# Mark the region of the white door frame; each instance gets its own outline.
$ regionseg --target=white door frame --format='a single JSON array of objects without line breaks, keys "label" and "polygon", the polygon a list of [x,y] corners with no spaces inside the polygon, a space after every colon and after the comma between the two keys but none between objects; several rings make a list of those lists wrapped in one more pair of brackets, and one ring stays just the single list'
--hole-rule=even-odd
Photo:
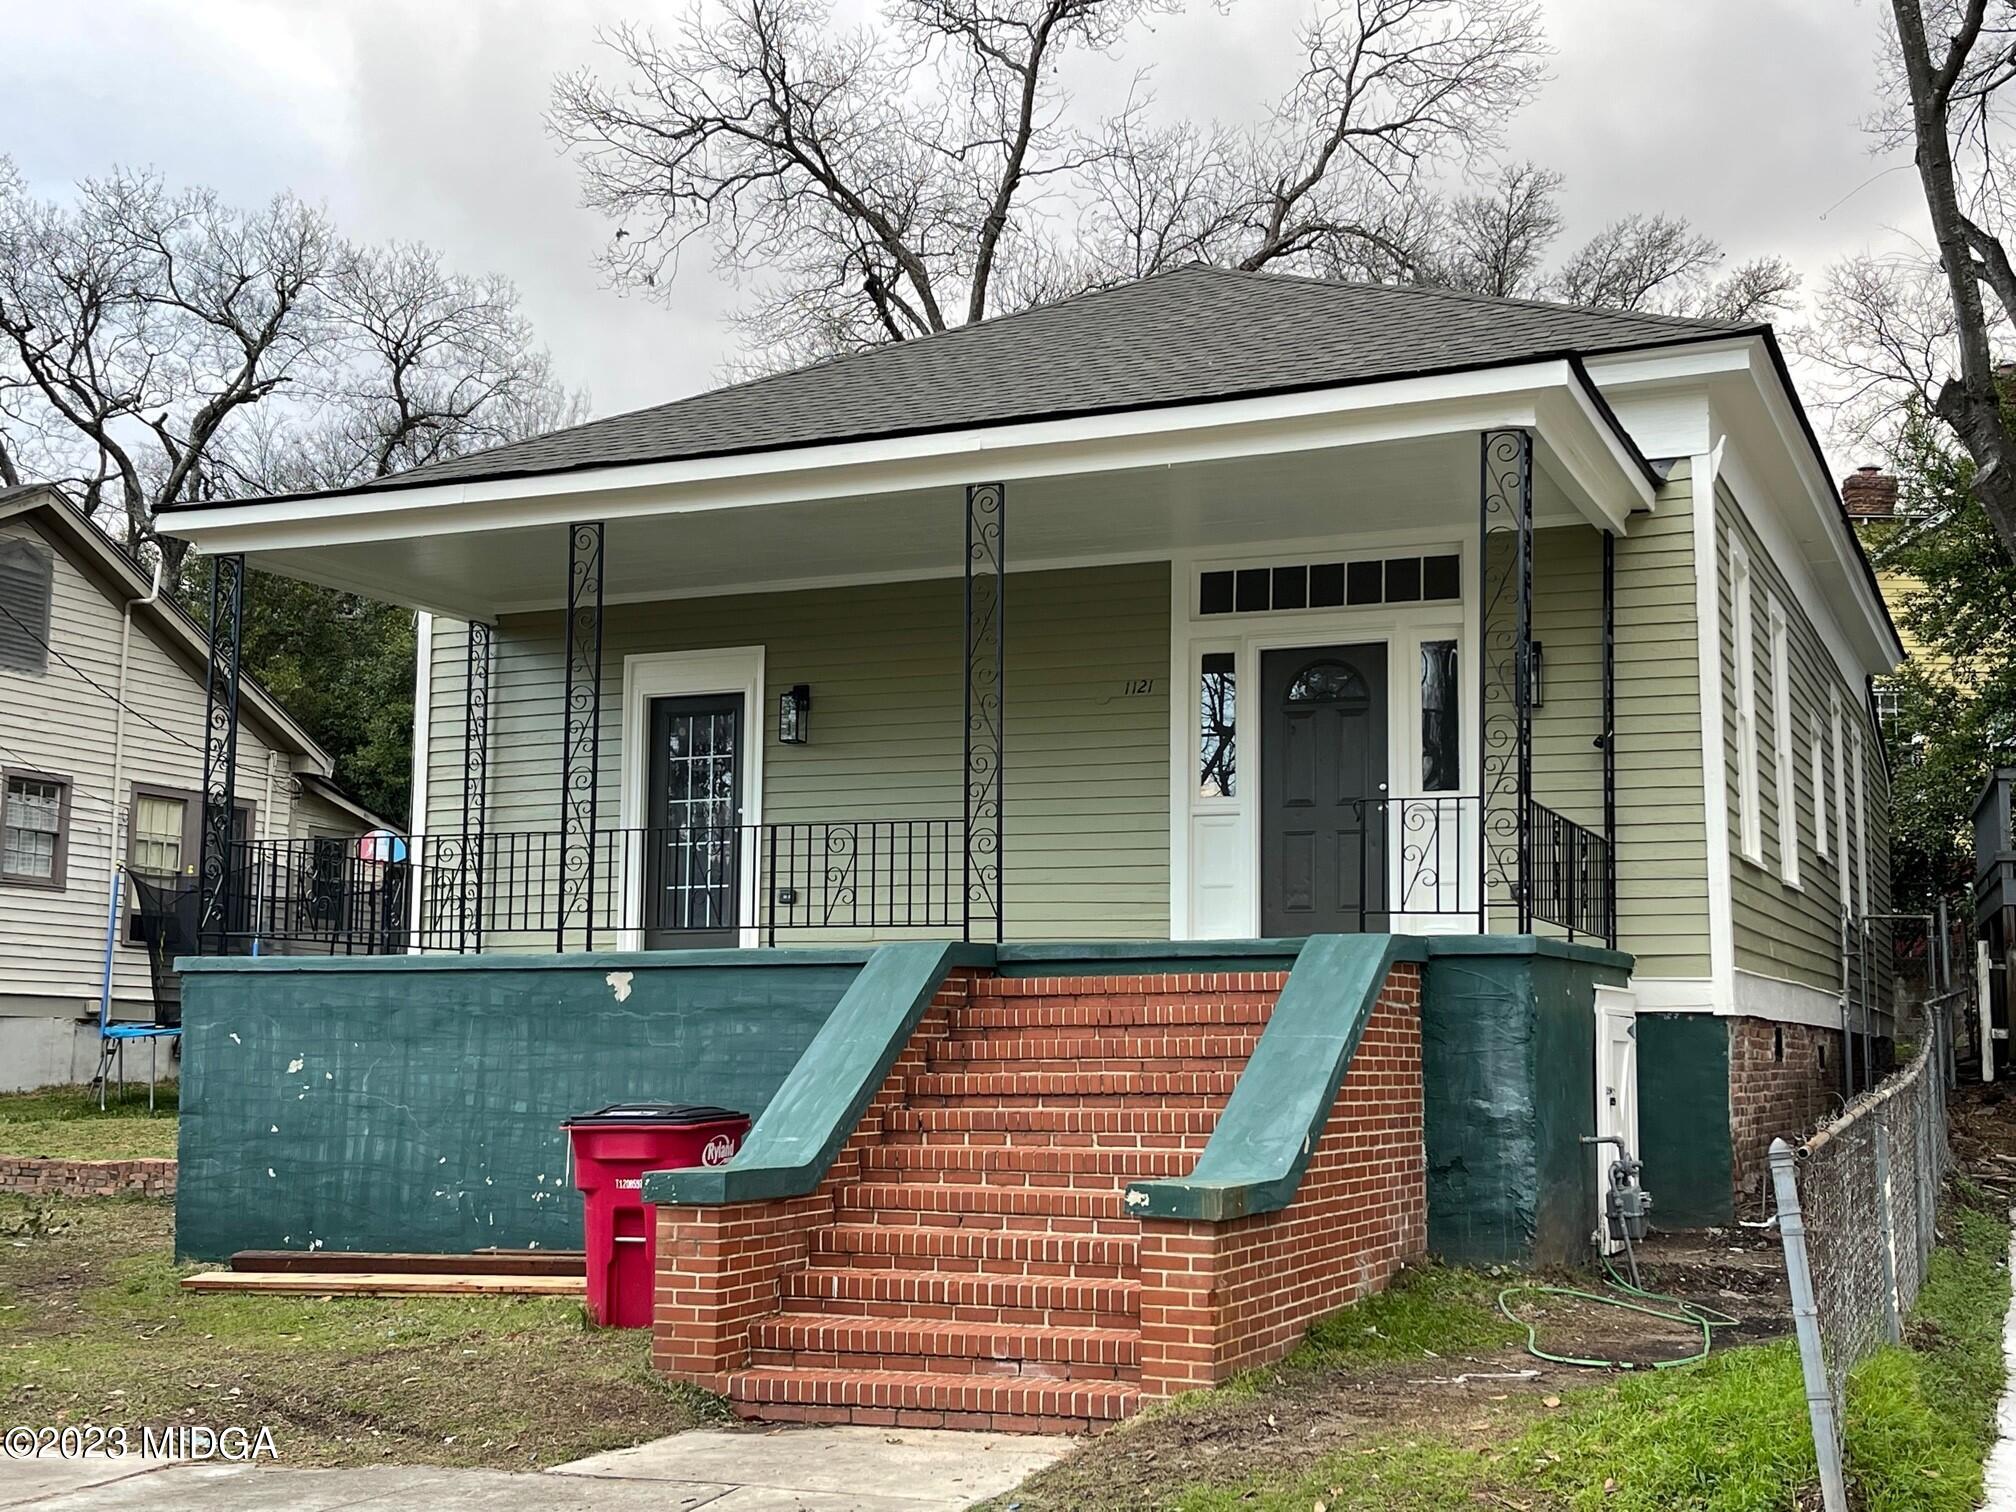
[{"label": "white door frame", "polygon": [[[624,831],[643,829],[648,822],[649,704],[658,697],[741,695],[744,700],[740,765],[742,825],[755,826],[762,824],[763,760],[766,741],[764,682],[765,647],[759,645],[705,650],[630,654],[623,660],[620,819]],[[760,945],[753,846],[745,841],[740,867],[740,944],[746,949]],[[643,867],[634,868],[633,898],[622,900],[622,917],[642,920]],[[618,929],[618,950],[644,949],[642,928]]]},{"label": "white door frame", "polygon": [[[1477,551],[1474,539],[1443,530],[1354,534],[1326,543],[1281,543],[1239,557],[1199,554],[1175,557],[1171,565],[1171,934],[1174,939],[1201,938],[1193,874],[1198,824],[1235,827],[1238,877],[1230,879],[1244,935],[1256,938],[1261,926],[1260,793],[1262,721],[1259,709],[1260,659],[1266,650],[1385,644],[1389,704],[1387,765],[1389,796],[1422,797],[1405,775],[1420,771],[1419,700],[1411,656],[1423,640],[1456,639],[1459,649],[1461,785],[1445,797],[1475,797],[1479,777],[1476,759],[1479,707]],[[1451,551],[1461,556],[1462,595],[1453,601],[1202,616],[1197,607],[1198,574],[1206,570],[1328,557],[1348,560],[1395,551]],[[1239,788],[1229,800],[1198,797],[1198,658],[1210,651],[1232,651],[1239,699],[1234,735]],[[1390,927],[1411,932],[1476,932],[1475,915],[1406,915],[1396,908]],[[1465,851],[1458,888],[1467,888],[1476,863]],[[1392,895],[1398,900],[1397,856],[1388,856],[1395,874]]]},{"label": "white door frame", "polygon": [[[1593,993],[1596,1019],[1595,1087],[1595,1134],[1621,1136],[1633,1158],[1641,1157],[1639,1123],[1637,1022],[1638,1002],[1633,990],[1598,985]],[[1599,1253],[1609,1255],[1623,1248],[1622,1242],[1611,1238],[1605,1213],[1610,1167],[1620,1154],[1614,1145],[1596,1145],[1596,1239]],[[1622,1085],[1613,1083],[1612,1043],[1620,1038],[1629,1045],[1622,1056],[1624,1079]]]}]

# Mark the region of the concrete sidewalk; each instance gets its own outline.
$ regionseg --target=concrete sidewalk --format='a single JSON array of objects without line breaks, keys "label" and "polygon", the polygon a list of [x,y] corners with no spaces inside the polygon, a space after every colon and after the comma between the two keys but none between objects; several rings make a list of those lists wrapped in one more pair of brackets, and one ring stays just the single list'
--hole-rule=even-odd
[{"label": "concrete sidewalk", "polygon": [[693,1431],[536,1473],[428,1468],[295,1469],[269,1464],[254,1466],[126,1461],[0,1461],[0,1508],[37,1512],[325,1512],[356,1507],[378,1512],[595,1512],[650,1508],[662,1512],[953,1512],[1009,1489],[1071,1449],[1069,1439],[916,1430],[839,1427]]}]

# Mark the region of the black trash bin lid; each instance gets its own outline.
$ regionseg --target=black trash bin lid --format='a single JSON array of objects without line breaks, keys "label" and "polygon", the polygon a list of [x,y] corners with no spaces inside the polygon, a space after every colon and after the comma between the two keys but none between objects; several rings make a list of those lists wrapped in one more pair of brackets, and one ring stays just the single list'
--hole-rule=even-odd
[{"label": "black trash bin lid", "polygon": [[748,1119],[747,1115],[736,1111],[709,1105],[695,1105],[653,1102],[617,1103],[571,1118],[563,1124],[562,1128],[646,1124],[682,1126]]}]

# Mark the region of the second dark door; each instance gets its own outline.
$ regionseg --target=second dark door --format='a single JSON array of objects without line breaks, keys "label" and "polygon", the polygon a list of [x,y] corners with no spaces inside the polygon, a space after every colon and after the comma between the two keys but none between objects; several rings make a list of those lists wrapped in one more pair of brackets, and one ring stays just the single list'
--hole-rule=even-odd
[{"label": "second dark door", "polygon": [[650,757],[645,854],[645,947],[651,949],[733,946],[738,943],[742,804],[741,760],[743,699],[739,694],[656,698],[650,704]]},{"label": "second dark door", "polygon": [[1314,934],[1382,931],[1388,927],[1385,828],[1387,788],[1387,673],[1383,643],[1265,651],[1261,659],[1261,927],[1268,937],[1301,937]]}]

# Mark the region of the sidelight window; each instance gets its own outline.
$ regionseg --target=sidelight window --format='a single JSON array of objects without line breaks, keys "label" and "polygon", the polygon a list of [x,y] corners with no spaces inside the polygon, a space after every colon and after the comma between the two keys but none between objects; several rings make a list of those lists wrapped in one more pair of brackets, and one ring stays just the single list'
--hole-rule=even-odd
[{"label": "sidelight window", "polygon": [[1199,695],[1199,796],[1206,798],[1231,798],[1236,794],[1236,688],[1235,655],[1231,652],[1204,653],[1200,666]]},{"label": "sidelight window", "polygon": [[1422,790],[1427,793],[1453,791],[1461,787],[1460,720],[1460,687],[1458,679],[1457,644],[1454,640],[1422,642],[1421,651]]}]

